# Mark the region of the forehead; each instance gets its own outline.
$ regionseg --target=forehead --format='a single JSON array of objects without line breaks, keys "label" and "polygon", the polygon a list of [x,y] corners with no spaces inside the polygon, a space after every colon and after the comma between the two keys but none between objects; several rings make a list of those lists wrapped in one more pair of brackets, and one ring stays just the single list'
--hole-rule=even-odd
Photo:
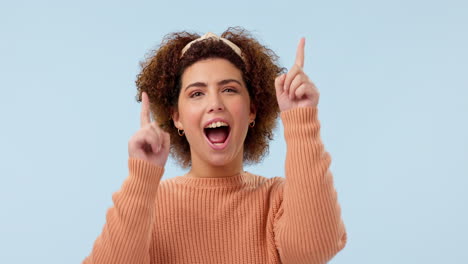
[{"label": "forehead", "polygon": [[185,69],[184,73],[182,75],[182,84],[187,84],[190,82],[207,82],[205,83],[217,82],[224,79],[236,79],[244,85],[241,71],[233,64],[229,61],[225,59],[219,58],[210,58],[208,59],[200,60]]}]

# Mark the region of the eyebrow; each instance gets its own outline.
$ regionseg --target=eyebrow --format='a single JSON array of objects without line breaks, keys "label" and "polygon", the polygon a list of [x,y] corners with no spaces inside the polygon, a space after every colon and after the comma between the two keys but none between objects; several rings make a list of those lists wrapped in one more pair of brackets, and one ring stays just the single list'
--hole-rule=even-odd
[{"label": "eyebrow", "polygon": [[[234,79],[226,79],[221,81],[220,81],[216,84],[219,86],[227,84],[231,82],[234,82],[242,86],[242,85],[238,80]],[[207,84],[202,82],[197,82],[190,84],[184,89],[186,90],[191,87],[207,87]]]}]

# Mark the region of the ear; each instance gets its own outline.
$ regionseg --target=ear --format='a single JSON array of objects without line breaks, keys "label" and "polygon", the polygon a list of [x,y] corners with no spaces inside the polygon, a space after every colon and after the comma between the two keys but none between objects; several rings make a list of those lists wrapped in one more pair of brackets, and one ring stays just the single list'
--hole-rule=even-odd
[{"label": "ear", "polygon": [[183,126],[181,122],[180,121],[180,116],[178,111],[176,110],[174,110],[172,114],[172,117],[175,127],[181,130],[183,130]]},{"label": "ear", "polygon": [[256,107],[255,105],[251,103],[250,106],[250,112],[249,116],[250,120],[252,120],[253,121],[256,117]]}]

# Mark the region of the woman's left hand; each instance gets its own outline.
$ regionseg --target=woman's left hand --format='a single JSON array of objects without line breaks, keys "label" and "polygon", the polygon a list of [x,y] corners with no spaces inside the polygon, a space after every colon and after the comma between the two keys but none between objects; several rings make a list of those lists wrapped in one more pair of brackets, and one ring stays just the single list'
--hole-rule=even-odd
[{"label": "woman's left hand", "polygon": [[316,87],[309,78],[303,71],[304,63],[304,53],[305,39],[301,37],[297,50],[295,63],[287,74],[282,74],[275,79],[275,86],[277,99],[280,111],[284,111],[300,107],[315,107],[318,105],[319,97],[319,92]]}]

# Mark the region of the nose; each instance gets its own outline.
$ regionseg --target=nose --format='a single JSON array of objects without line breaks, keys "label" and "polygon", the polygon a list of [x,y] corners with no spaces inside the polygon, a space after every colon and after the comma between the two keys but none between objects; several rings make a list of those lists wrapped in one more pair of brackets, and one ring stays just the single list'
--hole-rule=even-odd
[{"label": "nose", "polygon": [[220,95],[216,93],[211,96],[210,97],[208,108],[208,111],[209,113],[214,112],[224,111],[225,106],[224,105],[223,101]]}]

